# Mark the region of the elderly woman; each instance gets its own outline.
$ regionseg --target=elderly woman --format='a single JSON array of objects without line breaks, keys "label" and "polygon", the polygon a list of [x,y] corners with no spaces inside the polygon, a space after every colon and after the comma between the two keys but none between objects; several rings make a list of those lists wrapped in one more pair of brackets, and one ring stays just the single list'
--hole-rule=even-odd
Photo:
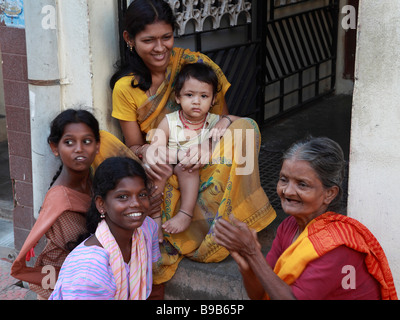
[{"label": "elderly woman", "polygon": [[285,153],[277,187],[283,210],[289,215],[278,228],[276,237],[265,260],[254,232],[243,223],[234,218],[230,222],[220,219],[215,229],[215,238],[217,243],[227,248],[239,266],[248,295],[253,299],[397,299],[392,276],[385,254],[378,242],[368,229],[359,222],[348,217],[332,212],[337,209],[341,198],[345,163],[342,150],[338,144],[327,138],[312,138],[295,144]]}]

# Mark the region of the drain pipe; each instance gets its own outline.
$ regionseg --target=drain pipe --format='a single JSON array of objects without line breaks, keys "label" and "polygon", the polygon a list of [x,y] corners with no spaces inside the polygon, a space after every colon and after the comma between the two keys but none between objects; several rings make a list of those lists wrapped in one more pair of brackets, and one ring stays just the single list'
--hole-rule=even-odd
[{"label": "drain pipe", "polygon": [[25,1],[26,32],[31,119],[32,165],[34,214],[36,218],[53,176],[61,164],[51,152],[47,142],[51,120],[63,110],[70,108],[83,108],[94,113],[100,124],[101,128],[117,135],[120,133],[118,123],[111,119],[111,91],[108,85],[110,77],[114,71],[113,66],[119,55],[118,32],[118,19],[117,2],[113,1],[87,0],[36,0],[34,1]]},{"label": "drain pipe", "polygon": [[51,152],[46,140],[49,133],[49,125],[53,117],[60,112],[60,79],[58,55],[58,42],[56,26],[46,25],[46,15],[48,15],[48,22],[55,21],[56,16],[50,17],[55,14],[56,2],[53,0],[24,1],[26,34],[29,92],[30,101],[32,162],[33,192],[34,214],[36,219],[44,196],[49,186],[52,177],[48,176],[50,172],[56,172],[58,164]]}]

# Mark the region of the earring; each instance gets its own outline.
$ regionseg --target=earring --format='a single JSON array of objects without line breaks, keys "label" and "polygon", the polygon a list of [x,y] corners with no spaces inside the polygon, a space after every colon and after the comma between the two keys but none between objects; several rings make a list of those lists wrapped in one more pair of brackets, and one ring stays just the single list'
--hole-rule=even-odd
[{"label": "earring", "polygon": [[130,52],[133,52],[133,46],[128,42],[127,41],[127,46],[130,50]]},{"label": "earring", "polygon": [[105,218],[105,214],[104,210],[100,210],[100,218],[103,219]]}]

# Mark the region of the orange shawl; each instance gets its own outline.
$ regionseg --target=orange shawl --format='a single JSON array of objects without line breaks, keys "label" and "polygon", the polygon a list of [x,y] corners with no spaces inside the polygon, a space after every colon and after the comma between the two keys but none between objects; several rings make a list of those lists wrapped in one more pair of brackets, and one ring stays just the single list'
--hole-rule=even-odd
[{"label": "orange shawl", "polygon": [[141,228],[137,228],[133,233],[131,251],[131,258],[129,264],[129,280],[127,277],[126,269],[123,257],[120,249],[104,218],[97,227],[95,235],[103,247],[109,255],[109,261],[114,277],[116,285],[116,289],[115,300],[146,300],[147,262],[147,254],[145,237]]},{"label": "orange shawl", "polygon": [[[87,195],[62,186],[53,186],[47,193],[38,218],[27,238],[23,246],[11,268],[11,276],[23,281],[41,286],[42,280],[46,273],[42,274],[42,267],[30,267],[26,266],[26,261],[29,261],[34,255],[34,248],[39,241],[52,226],[55,222],[64,212],[69,211],[82,213],[86,214],[90,204],[91,198]],[[60,268],[55,267],[57,274],[58,274]]]},{"label": "orange shawl", "polygon": [[305,229],[296,240],[285,251],[278,260],[275,266],[274,272],[284,281],[289,285],[295,282],[306,267],[308,263],[322,256],[326,253],[342,245],[344,245],[354,250],[366,254],[365,263],[370,274],[380,283],[381,291],[381,298],[384,300],[397,300],[397,296],[390,268],[384,252],[378,241],[366,227],[356,220],[342,215],[331,212],[327,212],[310,222]]}]

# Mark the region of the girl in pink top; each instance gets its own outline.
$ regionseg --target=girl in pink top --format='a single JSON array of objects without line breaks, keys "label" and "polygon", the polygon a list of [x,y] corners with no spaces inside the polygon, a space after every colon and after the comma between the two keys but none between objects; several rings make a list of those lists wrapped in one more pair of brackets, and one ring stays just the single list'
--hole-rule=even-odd
[{"label": "girl in pink top", "polygon": [[152,287],[152,264],[160,258],[157,236],[157,225],[153,220],[147,217],[150,208],[149,193],[149,181],[144,170],[138,162],[129,158],[108,158],[97,168],[93,182],[93,197],[91,207],[87,216],[87,229],[92,235],[72,251],[63,265],[53,293],[49,300],[85,300],[90,299],[107,300],[143,300],[149,297]]}]

